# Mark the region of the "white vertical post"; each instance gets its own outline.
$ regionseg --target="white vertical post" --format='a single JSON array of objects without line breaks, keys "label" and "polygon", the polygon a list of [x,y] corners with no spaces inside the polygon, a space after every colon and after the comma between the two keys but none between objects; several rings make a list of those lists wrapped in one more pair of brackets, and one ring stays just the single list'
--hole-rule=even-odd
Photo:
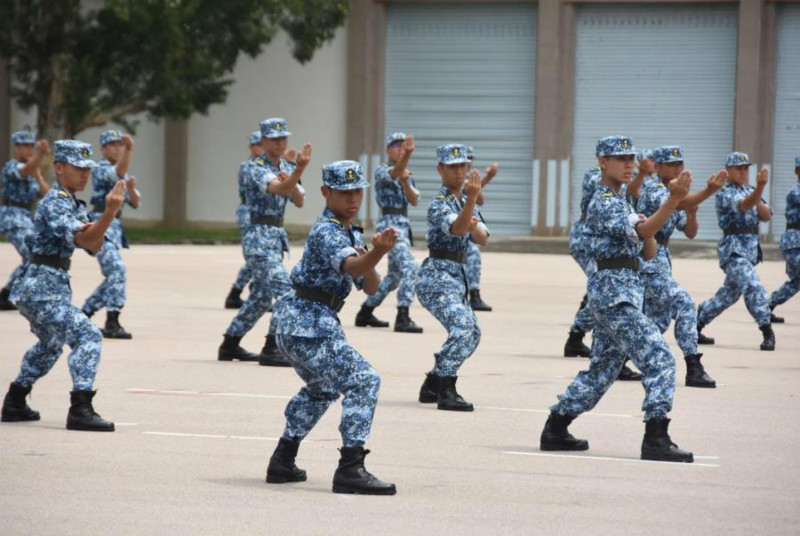
[{"label": "white vertical post", "polygon": [[[362,200],[362,203],[359,209],[358,217],[361,225],[365,225],[367,217],[367,209],[366,211],[367,203],[369,198],[372,194],[371,190],[374,188],[369,188],[367,192],[367,200]],[[362,153],[359,157],[359,162],[365,175],[367,179],[371,185],[372,181],[368,167],[368,154]]]},{"label": "white vertical post", "polygon": [[559,226],[563,228],[568,227],[569,205],[569,188],[570,166],[568,159],[565,159],[560,162],[560,180],[559,203]]},{"label": "white vertical post", "polygon": [[538,198],[540,174],[540,163],[538,159],[534,159],[532,162],[532,185],[531,208],[531,228],[532,230],[536,228],[538,221]]},{"label": "white vertical post", "polygon": [[557,166],[558,162],[555,160],[547,160],[547,191],[546,214],[546,225],[549,229],[555,226],[556,203],[556,182]]},{"label": "white vertical post", "polygon": [[370,217],[372,225],[374,226],[379,218],[380,212],[375,193],[374,184],[374,179],[375,171],[381,164],[381,155],[377,154],[371,155],[370,178],[371,189],[369,200],[370,198]]}]

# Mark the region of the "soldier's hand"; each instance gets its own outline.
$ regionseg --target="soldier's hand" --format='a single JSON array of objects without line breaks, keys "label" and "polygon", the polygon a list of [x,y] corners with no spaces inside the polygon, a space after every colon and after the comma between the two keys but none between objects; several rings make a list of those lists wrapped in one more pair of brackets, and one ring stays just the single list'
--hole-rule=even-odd
[{"label": "soldier's hand", "polygon": [[644,173],[646,175],[652,174],[655,170],[655,163],[651,158],[646,158],[639,163],[639,167],[640,173]]},{"label": "soldier's hand", "polygon": [[728,178],[727,170],[722,169],[710,177],[708,181],[708,186],[711,190],[715,191],[721,189],[725,184]]},{"label": "soldier's hand", "polygon": [[35,146],[35,150],[39,153],[44,155],[49,154],[50,150],[49,144],[46,139],[41,139],[36,142]]},{"label": "soldier's hand", "polygon": [[756,180],[757,187],[758,186],[766,186],[766,185],[768,181],[768,171],[766,168],[762,168],[758,173]]},{"label": "soldier's hand", "polygon": [[405,139],[403,143],[403,148],[405,153],[410,154],[415,150],[415,143],[413,135],[408,135]]},{"label": "soldier's hand", "polygon": [[463,190],[469,200],[476,201],[481,190],[481,180],[480,173],[476,169],[472,169],[469,174]]},{"label": "soldier's hand", "polygon": [[480,222],[479,218],[478,218],[472,215],[470,224],[469,229],[470,232],[474,231],[477,227],[478,223]]},{"label": "soldier's hand", "polygon": [[306,167],[310,160],[312,152],[312,146],[309,142],[305,143],[301,152],[297,156],[296,160],[296,164],[298,168],[303,169]]},{"label": "soldier's hand", "polygon": [[121,141],[123,145],[128,151],[132,149],[134,145],[134,141],[132,137],[128,134],[124,134],[122,137]]},{"label": "soldier's hand", "polygon": [[688,206],[685,208],[685,212],[690,216],[695,216],[699,209],[699,204],[695,204],[697,205],[692,205]]},{"label": "soldier's hand", "polygon": [[499,169],[499,165],[497,162],[493,162],[492,164],[487,167],[485,171],[486,173],[487,180],[490,180],[495,177]]},{"label": "soldier's hand", "polygon": [[296,158],[297,158],[298,152],[296,149],[292,148],[285,151],[284,156],[286,160],[291,162],[295,162]]},{"label": "soldier's hand", "polygon": [[135,189],[135,187],[137,183],[136,177],[133,175],[129,175],[129,176],[126,182],[128,188],[131,189]]},{"label": "soldier's hand", "polygon": [[122,180],[118,180],[112,190],[106,195],[106,210],[114,214],[115,214],[119,211],[123,204],[125,199],[125,182]]},{"label": "soldier's hand", "polygon": [[691,172],[684,169],[676,179],[670,181],[668,188],[670,192],[671,198],[680,201],[687,196],[691,187],[692,177]]},{"label": "soldier's hand", "polygon": [[368,253],[368,251],[365,247],[359,246],[355,246],[354,248],[357,252],[360,255],[364,255]]},{"label": "soldier's hand", "polygon": [[402,174],[398,177],[401,183],[407,183],[411,175],[411,173],[408,169],[404,169]]},{"label": "soldier's hand", "polygon": [[397,242],[398,236],[394,228],[390,227],[383,231],[375,234],[372,239],[372,243],[375,249],[382,254],[384,254],[391,250]]},{"label": "soldier's hand", "polygon": [[282,171],[279,171],[276,176],[277,180],[281,182],[288,180],[289,176],[286,172]]}]

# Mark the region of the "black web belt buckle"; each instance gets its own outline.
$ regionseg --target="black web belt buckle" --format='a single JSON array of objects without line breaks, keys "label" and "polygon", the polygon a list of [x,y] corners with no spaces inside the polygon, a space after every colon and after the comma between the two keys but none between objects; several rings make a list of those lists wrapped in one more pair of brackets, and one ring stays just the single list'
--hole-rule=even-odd
[{"label": "black web belt buckle", "polygon": [[639,270],[640,263],[638,258],[626,257],[614,257],[616,258],[602,259],[598,259],[597,264],[598,270],[619,269],[628,269]]}]

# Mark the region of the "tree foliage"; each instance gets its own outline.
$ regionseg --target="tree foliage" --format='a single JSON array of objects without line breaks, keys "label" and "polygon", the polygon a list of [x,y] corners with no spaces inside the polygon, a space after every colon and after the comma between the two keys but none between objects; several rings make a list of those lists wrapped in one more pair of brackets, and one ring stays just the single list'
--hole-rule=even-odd
[{"label": "tree foliage", "polygon": [[293,55],[301,64],[310,60],[317,49],[332,38],[347,16],[348,2],[334,0],[36,0],[4,0],[0,5],[0,55],[6,59],[14,81],[11,90],[12,98],[24,109],[36,108],[39,135],[51,138],[74,135],[87,128],[113,122],[132,128],[130,117],[146,111],[152,117],[188,118],[194,112],[206,113],[211,105],[225,102],[233,70],[240,54],[256,57],[282,28],[293,42]]}]

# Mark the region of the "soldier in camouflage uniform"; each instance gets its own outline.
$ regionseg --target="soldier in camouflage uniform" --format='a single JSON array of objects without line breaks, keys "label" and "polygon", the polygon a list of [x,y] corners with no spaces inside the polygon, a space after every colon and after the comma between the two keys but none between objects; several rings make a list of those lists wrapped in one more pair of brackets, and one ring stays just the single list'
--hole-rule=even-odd
[{"label": "soldier in camouflage uniform", "polygon": [[294,165],[284,157],[288,138],[291,134],[284,118],[270,118],[259,123],[264,154],[249,167],[245,182],[245,197],[250,215],[250,223],[243,238],[243,250],[252,278],[250,294],[224,334],[224,339],[218,351],[218,360],[258,361],[260,365],[286,367],[291,365],[278,351],[275,340],[275,326],[271,323],[264,347],[259,355],[245,351],[240,345],[241,338],[250,330],[269,308],[272,299],[276,299],[291,289],[289,275],[282,264],[283,254],[289,251],[288,237],[283,225],[286,203],[290,201],[299,208],[303,206],[306,192],[299,183],[303,172],[310,159],[312,147],[307,142]]},{"label": "soldier in camouflage uniform", "polygon": [[0,310],[15,310],[9,298],[13,285],[20,277],[29,258],[29,251],[26,239],[33,233],[33,209],[35,201],[47,194],[49,187],[39,169],[43,160],[49,153],[49,146],[46,140],[36,141],[34,131],[19,131],[12,134],[13,150],[13,158],[4,165],[2,172],[2,205],[0,209],[0,230],[13,245],[22,259],[22,263],[14,269],[5,287],[0,290]]},{"label": "soldier in camouflage uniform", "polygon": [[[236,213],[237,226],[243,237],[250,220],[249,210],[246,203],[245,190],[245,182],[249,169],[262,154],[261,141],[261,133],[260,130],[251,133],[248,138],[250,156],[241,163],[237,177],[238,181],[238,188],[240,203],[237,208]],[[225,309],[238,309],[242,306],[241,293],[244,288],[251,279],[251,274],[246,262],[239,271],[236,279],[228,295],[225,300]]]},{"label": "soldier in camouflage uniform", "polygon": [[643,375],[642,383],[646,392],[643,407],[646,426],[641,452],[642,459],[669,461],[693,462],[693,455],[677,448],[668,435],[668,413],[672,407],[675,385],[675,360],[657,326],[641,312],[645,290],[638,272],[640,254],[650,260],[656,255],[657,244],[653,237],[688,193],[691,182],[690,174],[684,173],[669,185],[670,197],[649,219],[638,215],[623,195],[622,186],[632,180],[635,150],[632,139],[622,136],[609,136],[598,141],[597,152],[601,168],[601,179],[587,208],[585,223],[590,241],[588,245],[589,256],[596,261],[597,270],[589,279],[588,287],[589,305],[595,320],[594,340],[589,368],[579,373],[554,406],[541,435],[540,446],[542,450],[588,450],[588,442],[574,438],[568,431],[569,424],[579,415],[593,408],[618,376],[626,356],[630,356]]},{"label": "soldier in camouflage uniform", "polygon": [[114,424],[101,418],[94,410],[92,402],[95,393],[93,389],[101,352],[102,336],[97,327],[71,303],[71,292],[68,273],[71,255],[76,247],[95,253],[101,249],[108,229],[125,199],[125,183],[121,179],[106,196],[104,213],[92,223],[87,216],[84,203],[75,199],[75,193],[85,188],[95,162],[91,160],[91,145],[74,140],[61,140],[54,143],[55,171],[58,183],[48,193],[39,205],[30,242],[31,252],[30,262],[12,291],[11,299],[30,323],[31,330],[39,340],[24,356],[19,374],[10,386],[2,406],[2,422],[40,420],[39,413],[27,406],[26,399],[36,381],[49,372],[59,357],[65,344],[70,346],[69,367],[73,382],[73,388],[66,426],[69,430],[98,431],[114,431]]},{"label": "soldier in camouflage uniform", "polygon": [[[786,273],[790,278],[777,291],[773,292],[769,299],[772,323],[784,323],[784,318],[775,316],[772,312],[777,306],[783,304],[800,291],[800,182],[798,182],[789,192],[786,199],[786,207],[785,211],[786,227],[779,244],[780,249],[786,261]],[[795,173],[800,181],[800,155],[795,160]]]},{"label": "soldier in camouflage uniform", "polygon": [[[119,324],[120,313],[126,302],[126,268],[120,254],[121,249],[129,247],[121,221],[122,212],[118,211],[115,221],[109,227],[104,244],[97,257],[104,280],[87,299],[82,307],[83,312],[90,318],[99,310],[105,307],[107,312],[105,326],[101,331],[105,338],[120,339],[131,339],[132,335]],[[106,130],[100,134],[101,151],[104,157],[92,171],[93,193],[91,199],[93,210],[89,217],[93,221],[98,220],[105,211],[105,198],[120,180],[124,182],[126,189],[125,203],[135,209],[139,207],[140,195],[136,187],[136,177],[128,174],[134,143],[132,137],[117,130]]]},{"label": "soldier in camouflage uniform", "polygon": [[473,411],[474,407],[460,396],[456,389],[457,376],[461,366],[476,350],[480,340],[481,332],[474,312],[468,303],[465,268],[467,244],[471,239],[480,245],[487,245],[489,233],[476,207],[481,188],[481,178],[478,170],[472,170],[467,178],[468,162],[465,145],[450,144],[437,147],[437,170],[443,180],[439,193],[429,204],[427,239],[430,255],[423,261],[418,278],[417,293],[420,303],[448,330],[448,337],[441,349],[435,355],[435,363],[420,389],[419,401],[423,403],[437,403],[437,409],[453,411]]},{"label": "soldier in camouflage uniform", "polygon": [[[480,282],[482,271],[482,262],[480,249],[474,242],[470,241],[467,247],[467,255],[465,267],[466,276],[469,295],[469,303],[473,310],[480,311],[491,312],[492,308],[489,304],[483,301],[480,292]],[[498,162],[494,162],[486,168],[485,174],[481,179],[481,191],[477,202],[478,206],[483,206],[484,202],[483,188],[487,186],[497,174],[499,167]],[[474,161],[474,151],[472,147],[467,147],[467,157],[469,161],[469,169],[471,169]]]},{"label": "soldier in camouflage uniform", "polygon": [[266,480],[270,483],[306,481],[306,473],[294,464],[299,445],[331,405],[343,394],[341,422],[339,428],[343,443],[339,465],[333,477],[333,492],[391,495],[396,494],[396,485],[377,479],[364,468],[364,458],[370,451],[364,449],[372,424],[380,383],[379,373],[347,341],[337,314],[354,285],[369,294],[378,291],[380,278],[374,267],[397,242],[398,236],[393,226],[377,233],[372,240],[373,249],[368,252],[362,238],[362,230],[352,224],[363,198],[364,190],[368,185],[359,163],[352,161],[337,161],[324,166],[322,173],[322,193],[326,200],[326,208],[311,228],[302,258],[292,271],[291,280],[294,289],[275,303],[274,321],[279,346],[305,384],[285,407],[286,426],[268,465]]},{"label": "soldier in camouflage uniform", "polygon": [[[671,320],[675,319],[675,338],[683,353],[687,368],[686,385],[692,387],[715,388],[715,382],[705,371],[700,361],[702,354],[698,353],[698,341],[696,307],[691,297],[672,276],[672,264],[668,241],[676,229],[683,232],[690,239],[695,237],[698,230],[697,211],[701,203],[710,197],[724,185],[727,175],[724,170],[712,175],[706,188],[686,197],[655,236],[658,247],[656,256],[651,260],[644,262],[640,271],[645,290],[643,311],[659,328],[663,334],[668,328]],[[659,180],[646,183],[642,188],[638,203],[638,212],[647,218],[651,216],[671,197],[667,186],[684,171],[683,153],[681,146],[662,146],[653,151]]]},{"label": "soldier in camouflage uniform", "polygon": [[397,308],[394,331],[409,333],[422,333],[423,329],[415,324],[409,315],[409,309],[414,297],[416,279],[419,266],[410,249],[413,244],[411,229],[407,213],[409,204],[416,206],[419,200],[419,193],[407,167],[414,150],[414,138],[401,132],[394,132],[387,137],[386,144],[388,163],[380,166],[375,170],[374,180],[376,201],[381,210],[381,216],[376,225],[376,230],[380,232],[390,227],[394,228],[398,235],[398,243],[389,253],[389,268],[377,292],[367,298],[356,317],[355,322],[356,327],[388,327],[389,323],[376,318],[373,313],[391,291],[398,289]]},{"label": "soldier in camouflage uniform", "polygon": [[[750,160],[746,153],[734,152],[728,155],[725,163],[729,183],[716,194],[716,207],[718,223],[724,234],[718,243],[719,265],[726,275],[724,284],[711,299],[701,303],[698,309],[698,332],[744,295],[745,305],[762,332],[763,340],[760,346],[761,350],[772,351],[775,347],[775,336],[771,326],[769,304],[766,291],[754,267],[764,259],[759,241],[759,222],[771,220],[772,210],[761,197],[768,181],[768,173],[766,169],[759,171],[755,188],[748,184]],[[713,344],[713,339],[707,338]]]}]

